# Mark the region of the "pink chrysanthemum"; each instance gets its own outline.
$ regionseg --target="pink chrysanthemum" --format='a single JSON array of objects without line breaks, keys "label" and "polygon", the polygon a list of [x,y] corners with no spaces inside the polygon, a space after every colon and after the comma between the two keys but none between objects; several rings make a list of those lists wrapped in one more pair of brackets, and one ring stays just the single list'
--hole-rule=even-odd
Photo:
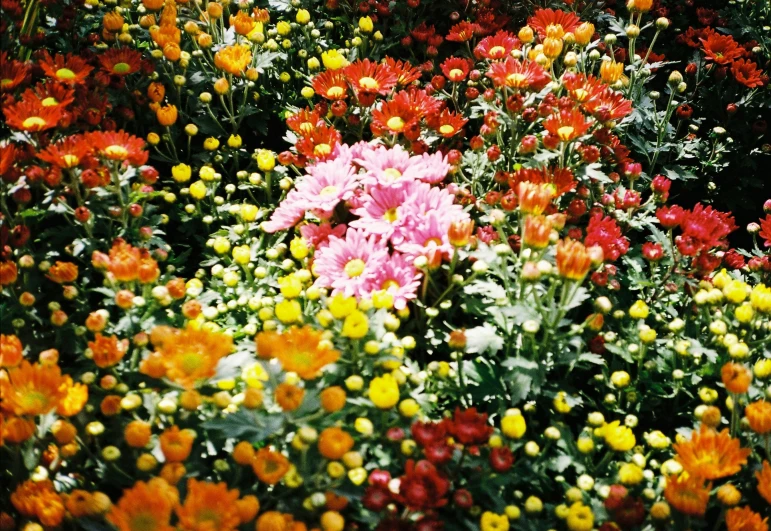
[{"label": "pink chrysanthemum", "polygon": [[449,225],[453,221],[467,219],[469,215],[464,212],[462,206],[455,203],[455,197],[445,189],[430,186],[426,183],[420,182],[414,186],[409,200],[405,205],[405,209],[412,220],[416,220],[419,223],[424,217],[433,212],[437,213]]},{"label": "pink chrysanthemum", "polygon": [[301,195],[305,210],[311,211],[321,219],[328,219],[339,202],[344,201],[352,196],[359,183],[356,173],[345,156],[318,163],[308,169],[308,175],[296,185],[295,190]]},{"label": "pink chrysanthemum", "polygon": [[344,223],[333,227],[330,222],[325,222],[319,225],[309,223],[301,226],[299,230],[302,237],[306,242],[318,250],[328,245],[330,237],[342,238],[346,231],[347,227]]},{"label": "pink chrysanthemum", "polygon": [[413,259],[419,256],[425,256],[429,257],[437,253],[441,254],[443,258],[449,258],[453,252],[453,248],[448,239],[448,231],[452,218],[443,215],[436,211],[431,211],[421,218],[418,225],[411,227],[409,231],[405,231],[404,241],[395,248],[406,255],[408,259]]},{"label": "pink chrysanthemum", "polygon": [[360,218],[350,223],[351,227],[364,229],[370,234],[376,234],[386,238],[391,238],[394,243],[402,241],[401,229],[407,222],[405,203],[411,199],[417,181],[413,181],[402,186],[393,185],[389,186],[374,186],[362,198],[362,206],[352,212]]},{"label": "pink chrysanthemum", "polygon": [[394,297],[394,308],[400,310],[406,307],[407,302],[416,298],[418,289],[420,285],[421,273],[412,265],[411,260],[399,253],[394,253],[378,272],[377,277],[372,281],[371,285],[373,291],[385,290]]},{"label": "pink chrysanthemum", "polygon": [[314,272],[318,277],[314,285],[320,287],[333,288],[334,293],[342,293],[347,296],[363,296],[370,292],[369,285],[383,267],[388,258],[388,251],[383,240],[376,236],[368,235],[365,230],[348,229],[345,238],[330,237],[328,244],[316,253],[313,268]]},{"label": "pink chrysanthemum", "polygon": [[293,227],[303,219],[306,211],[303,205],[303,196],[293,189],[274,211],[270,219],[262,224],[262,228],[265,232],[272,233],[287,229]]}]

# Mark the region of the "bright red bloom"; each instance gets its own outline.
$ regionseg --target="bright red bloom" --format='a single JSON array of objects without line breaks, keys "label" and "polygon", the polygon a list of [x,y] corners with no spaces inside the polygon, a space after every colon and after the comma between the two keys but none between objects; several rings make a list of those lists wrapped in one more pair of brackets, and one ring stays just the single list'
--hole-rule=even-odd
[{"label": "bright red bloom", "polygon": [[543,122],[544,128],[564,142],[568,142],[585,134],[594,123],[592,120],[587,119],[585,115],[578,109],[563,109],[558,112],[551,115]]},{"label": "bright red bloom", "polygon": [[390,101],[385,101],[376,109],[372,110],[372,118],[371,129],[376,135],[391,134],[400,134],[413,127],[417,126],[421,116],[418,112],[411,108],[404,98],[395,98]]},{"label": "bright red bloom", "polygon": [[509,57],[503,62],[498,62],[491,64],[490,69],[486,74],[493,82],[496,87],[506,87],[524,90],[540,91],[552,80],[551,75],[539,65],[532,61],[523,63],[513,57]]},{"label": "bright red bloom", "polygon": [[764,218],[765,219],[760,220],[760,224],[761,228],[760,232],[758,233],[760,237],[764,239],[764,247],[771,247],[771,213]]},{"label": "bright red bloom", "polygon": [[397,496],[397,500],[413,511],[424,511],[441,507],[448,503],[447,496],[450,486],[450,482],[436,468],[430,461],[421,460],[416,463],[412,460],[408,460],[405,466],[405,475],[400,478],[399,492]]},{"label": "bright red bloom", "polygon": [[98,57],[103,69],[113,75],[124,76],[131,74],[140,70],[141,66],[141,53],[135,50],[128,48],[110,48],[108,51]]},{"label": "bright red bloom", "polygon": [[13,167],[19,153],[19,151],[14,143],[0,144],[0,177],[6,176]]},{"label": "bright red bloom", "polygon": [[421,117],[427,116],[439,111],[442,106],[442,101],[427,94],[426,90],[416,90],[412,90],[402,91],[396,94],[394,101],[398,100],[401,104],[406,106]]},{"label": "bright red bloom", "polygon": [[607,88],[592,95],[584,105],[583,108],[590,113],[601,122],[606,122],[610,120],[618,120],[630,114],[633,109],[631,101],[624,98],[622,94],[609,88]]},{"label": "bright red bloom", "polygon": [[722,65],[728,64],[742,56],[742,50],[732,36],[722,35],[716,33],[712,33],[705,39],[703,38],[699,39],[702,44],[702,48],[705,54],[706,59]]},{"label": "bright red bloom", "polygon": [[499,473],[507,472],[514,464],[514,457],[512,451],[507,446],[500,446],[492,449],[489,457],[489,461],[492,469]]},{"label": "bright red bloom", "polygon": [[579,103],[584,103],[591,99],[602,95],[608,87],[602,80],[592,75],[589,76],[579,73],[568,72],[563,75],[562,80],[564,85],[572,99]]},{"label": "bright red bloom", "polygon": [[659,222],[664,228],[669,229],[673,228],[679,225],[685,216],[686,212],[683,208],[677,205],[673,205],[672,207],[661,207],[656,212],[656,217],[658,218]]},{"label": "bright red bloom", "polygon": [[386,95],[395,87],[398,79],[397,75],[385,64],[373,62],[368,59],[355,61],[343,69],[344,74],[357,95],[373,95],[375,94]]},{"label": "bright red bloom", "polygon": [[463,21],[452,26],[449,33],[445,39],[452,42],[465,42],[470,41],[479,30],[479,25],[467,21]]},{"label": "bright red bloom", "polygon": [[427,422],[415,421],[411,427],[412,436],[416,443],[423,447],[446,442],[447,437],[447,425],[443,422]]},{"label": "bright red bloom", "polygon": [[625,254],[629,248],[629,240],[621,234],[621,230],[615,220],[609,217],[603,217],[600,212],[591,217],[587,229],[587,235],[584,243],[586,247],[598,246],[603,249],[603,255],[606,261],[614,261]]},{"label": "bright red bloom", "polygon": [[581,20],[573,13],[560,10],[546,9],[538,9],[528,20],[528,25],[538,32],[539,37],[542,39],[546,37],[551,25],[553,31],[557,31],[555,38],[561,38],[566,33],[573,33],[577,27],[581,24]]},{"label": "bright red bloom", "polygon": [[129,134],[123,131],[101,131],[89,133],[86,137],[86,140],[100,156],[113,161],[126,161],[135,166],[140,166],[145,164],[148,160],[149,154],[145,149],[145,141],[142,139]]},{"label": "bright red bloom", "polygon": [[94,68],[87,64],[86,60],[76,55],[68,54],[64,56],[58,53],[53,59],[49,53],[45,51],[39,63],[39,65],[47,76],[60,82],[66,84],[75,85],[83,83]]},{"label": "bright red bloom", "polygon": [[476,408],[472,408],[464,410],[456,408],[453,418],[446,421],[448,432],[460,443],[466,446],[471,445],[481,445],[487,443],[494,429],[488,423],[488,415],[478,413]]},{"label": "bright red bloom", "polygon": [[691,211],[685,211],[679,226],[683,233],[675,238],[678,249],[683,255],[693,256],[707,250],[724,245],[726,236],[737,228],[732,215],[714,210],[711,206],[705,207],[698,203]]},{"label": "bright red bloom", "polygon": [[468,76],[471,66],[467,59],[455,57],[450,57],[441,64],[441,69],[444,75],[451,81],[457,83],[464,80]]},{"label": "bright red bloom", "polygon": [[42,131],[56,127],[62,117],[62,109],[58,106],[43,106],[38,99],[25,100],[13,104],[3,106],[3,113],[7,121],[7,125],[12,128],[25,131],[32,132]]},{"label": "bright red bloom", "polygon": [[51,81],[44,83],[38,83],[35,87],[25,90],[22,95],[22,99],[27,100],[37,99],[43,107],[47,107],[58,106],[64,109],[74,102],[75,96],[74,90],[67,85],[60,83]]},{"label": "bright red bloom", "polygon": [[306,108],[299,111],[293,114],[286,119],[287,126],[293,131],[301,135],[309,134],[317,127],[321,124],[324,123],[318,111]]},{"label": "bright red bloom", "polygon": [[444,109],[438,116],[435,116],[428,120],[429,126],[436,130],[441,135],[446,138],[449,138],[459,133],[468,120],[464,118],[461,114],[453,112],[448,109]]},{"label": "bright red bloom", "polygon": [[312,86],[317,95],[332,101],[345,99],[348,94],[348,86],[346,74],[341,70],[327,70],[314,77],[312,81]]},{"label": "bright red bloom", "polygon": [[764,84],[764,80],[761,71],[757,68],[757,64],[751,61],[743,59],[739,59],[731,65],[731,72],[738,83],[752,89],[762,87]]},{"label": "bright red bloom", "polygon": [[411,65],[408,61],[396,60],[388,56],[385,60],[386,65],[397,77],[397,85],[401,87],[406,87],[421,77],[421,72],[418,68]]},{"label": "bright red bloom", "polygon": [[324,123],[316,128],[297,142],[296,147],[299,153],[315,160],[325,160],[330,157],[335,148],[341,142],[341,135],[335,128]]},{"label": "bright red bloom", "polygon": [[474,49],[474,54],[477,59],[486,59],[494,61],[499,61],[504,59],[509,56],[512,51],[520,46],[520,42],[518,38],[512,34],[506,31],[500,31],[492,36],[486,37],[480,41]]},{"label": "bright red bloom", "polygon": [[575,189],[576,183],[574,176],[571,170],[567,168],[549,167],[544,167],[540,168],[523,168],[517,171],[509,177],[508,182],[511,189],[515,191],[519,189],[519,183],[524,182],[528,182],[536,184],[551,184],[554,188],[555,198],[569,191]]},{"label": "bright red bloom", "polygon": [[0,93],[5,92],[10,92],[29,81],[30,71],[29,66],[22,62],[13,59],[9,59],[6,51],[0,54]]},{"label": "bright red bloom", "polygon": [[48,146],[36,155],[39,159],[62,169],[72,168],[80,165],[91,149],[90,145],[82,135],[72,135],[59,142]]},{"label": "bright red bloom", "polygon": [[416,40],[420,42],[425,42],[434,35],[435,35],[436,31],[435,27],[432,25],[427,25],[425,21],[418,26],[411,30],[410,35]]}]

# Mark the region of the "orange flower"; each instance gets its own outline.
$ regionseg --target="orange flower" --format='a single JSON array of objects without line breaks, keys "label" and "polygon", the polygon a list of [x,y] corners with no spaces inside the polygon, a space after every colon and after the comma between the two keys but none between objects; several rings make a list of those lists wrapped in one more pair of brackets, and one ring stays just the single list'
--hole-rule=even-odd
[{"label": "orange flower", "polygon": [[141,253],[140,249],[132,246],[120,238],[115,240],[110,250],[108,259],[106,264],[110,272],[118,282],[130,282],[136,280],[138,276],[138,271],[141,258]]},{"label": "orange flower", "polygon": [[518,183],[516,190],[519,201],[519,208],[522,213],[538,215],[542,214],[550,204],[555,195],[553,186],[546,183],[536,183],[527,181],[523,181]]},{"label": "orange flower", "polygon": [[262,448],[256,452],[252,465],[253,471],[260,481],[271,485],[279,482],[289,470],[290,464],[288,460],[283,454],[273,451],[268,448]]},{"label": "orange flower", "polygon": [[18,274],[16,263],[9,260],[0,261],[0,286],[4,286],[12,284],[16,281]]},{"label": "orange flower", "polygon": [[94,341],[88,342],[88,347],[93,355],[92,359],[97,366],[101,368],[111,367],[119,362],[127,352],[129,345],[128,339],[118,340],[117,336],[113,335],[109,337],[104,336],[100,333],[96,333]]},{"label": "orange flower", "polygon": [[85,59],[77,55],[69,54],[65,56],[58,54],[53,58],[46,50],[38,64],[45,74],[47,76],[63,84],[74,85],[83,83],[94,68],[88,65]]},{"label": "orange flower", "polygon": [[748,507],[734,508],[727,511],[726,516],[726,521],[727,531],[768,531],[768,518],[761,520],[761,516],[753,511]]},{"label": "orange flower", "polygon": [[165,87],[162,83],[158,82],[151,82],[147,89],[147,93],[148,99],[152,102],[158,103],[163,101],[166,92]]},{"label": "orange flower", "polygon": [[[232,338],[224,334],[209,331],[188,329],[182,330],[157,327],[152,332],[151,340],[156,347],[159,358],[165,371],[165,376],[176,384],[189,389],[201,382],[214,376],[217,364],[221,358],[229,354],[233,347]],[[139,369],[145,372],[144,368]]]},{"label": "orange flower", "polygon": [[448,229],[448,240],[450,244],[457,248],[462,248],[469,244],[474,231],[474,220],[456,220],[451,223]]},{"label": "orange flower", "polygon": [[298,408],[301,404],[303,400],[305,392],[302,388],[288,383],[281,383],[276,387],[275,394],[276,403],[285,411],[292,411]]},{"label": "orange flower", "polygon": [[240,496],[237,489],[227,490],[227,483],[221,482],[216,484],[197,480],[190,478],[187,484],[187,493],[184,504],[176,508],[176,513],[179,519],[179,527],[186,531],[231,531],[236,529],[240,523],[239,511],[236,502]]},{"label": "orange flower", "polygon": [[543,123],[544,128],[564,142],[568,142],[577,138],[585,134],[594,122],[588,118],[578,109],[562,109],[557,113],[551,114]]},{"label": "orange flower", "polygon": [[58,404],[67,394],[67,390],[63,385],[65,381],[58,366],[54,365],[50,366],[38,364],[32,365],[24,359],[19,366],[11,369],[7,373],[7,378],[0,379],[0,390],[3,397],[2,408],[16,415],[27,415],[34,416],[46,414],[54,410]]},{"label": "orange flower", "polygon": [[318,449],[322,456],[331,460],[339,460],[354,447],[354,441],[350,434],[338,427],[331,427],[323,430],[320,435],[318,441]]},{"label": "orange flower", "polygon": [[23,100],[17,103],[9,105],[4,105],[2,109],[8,126],[15,129],[31,132],[38,132],[56,127],[62,117],[63,111],[60,106],[44,106],[38,99],[32,100]]},{"label": "orange flower", "polygon": [[757,401],[745,407],[745,414],[749,422],[750,427],[754,432],[762,435],[771,433],[771,403],[764,401]]},{"label": "orange flower", "polygon": [[151,37],[158,47],[162,49],[168,44],[173,44],[178,46],[181,40],[181,33],[180,29],[173,25],[164,24],[164,16],[165,18],[167,8],[164,8],[164,12],[161,18],[161,23],[159,27],[151,29],[150,32]]},{"label": "orange flower", "polygon": [[746,393],[752,380],[752,372],[742,364],[733,362],[728,362],[721,368],[721,375],[722,381],[727,391],[731,393],[738,394]]},{"label": "orange flower", "polygon": [[125,76],[139,71],[141,66],[141,55],[138,51],[127,48],[110,48],[108,51],[98,57],[98,58],[103,69],[111,74],[119,76]]},{"label": "orange flower", "polygon": [[254,459],[256,453],[253,444],[247,441],[241,441],[236,444],[232,452],[232,456],[235,462],[240,465],[250,465]]},{"label": "orange flower", "polygon": [[690,441],[674,444],[673,448],[677,453],[677,459],[688,473],[697,476],[710,480],[726,477],[737,473],[746,462],[751,452],[750,448],[742,449],[738,439],[732,439],[727,428],[719,433],[703,424],[699,432],[693,431]]},{"label": "orange flower", "polygon": [[269,511],[262,514],[258,519],[255,527],[256,531],[295,531],[293,517],[289,514],[284,514],[277,511]]},{"label": "orange flower", "polygon": [[178,462],[170,463],[172,462],[167,462],[161,469],[159,473],[159,477],[165,480],[170,485],[176,485],[185,475],[187,471],[184,465]]},{"label": "orange flower", "polygon": [[65,392],[65,396],[60,400],[57,408],[57,412],[60,416],[69,417],[76,415],[82,410],[88,400],[88,387],[81,383],[73,383],[71,376],[65,376],[62,388]]},{"label": "orange flower", "polygon": [[549,219],[542,215],[540,216],[528,216],[525,221],[522,239],[523,245],[537,249],[543,249],[548,245],[552,228]]},{"label": "orange flower", "polygon": [[181,462],[186,460],[191,453],[194,440],[194,436],[187,430],[180,430],[178,426],[174,425],[166,430],[159,438],[162,452],[165,457],[167,462]]},{"label": "orange flower", "polygon": [[0,447],[6,441],[14,444],[18,444],[27,440],[33,436],[37,427],[35,423],[32,419],[26,419],[21,417],[11,416],[7,417],[0,411]]},{"label": "orange flower", "polygon": [[156,114],[157,119],[160,125],[167,127],[175,124],[178,118],[178,111],[175,105],[170,104],[170,105],[163,106],[157,109]]},{"label": "orange flower", "polygon": [[233,75],[240,76],[245,69],[250,65],[252,58],[251,47],[243,44],[235,44],[224,48],[217,52],[214,57],[214,63],[217,68]]},{"label": "orange flower", "polygon": [[346,392],[341,386],[334,386],[324,389],[320,394],[320,400],[322,408],[327,412],[332,413],[340,410],[345,406],[346,400]]},{"label": "orange flower", "polygon": [[54,422],[51,429],[51,433],[53,434],[54,438],[59,445],[64,445],[73,441],[77,434],[77,430],[75,426],[69,422],[59,419]]},{"label": "orange flower", "polygon": [[558,241],[556,248],[556,262],[558,271],[561,277],[573,280],[582,280],[588,272],[591,266],[591,259],[586,248],[582,243],[569,239]]},{"label": "orange flower", "polygon": [[11,497],[11,503],[24,517],[37,518],[45,527],[55,527],[61,524],[65,514],[65,508],[61,497],[56,493],[52,482],[47,479],[36,482],[28,480],[18,485]]},{"label": "orange flower", "polygon": [[77,278],[79,272],[78,267],[75,263],[57,261],[48,271],[47,277],[51,280],[57,283],[62,284],[74,282]]},{"label": "orange flower", "polygon": [[107,520],[121,531],[135,531],[139,529],[157,531],[174,531],[175,527],[169,524],[173,509],[178,503],[178,492],[161,478],[153,478],[147,483],[139,481],[132,488],[124,490],[123,495],[106,516]]},{"label": "orange flower", "polygon": [[236,501],[240,519],[242,523],[246,523],[252,521],[258,513],[260,508],[260,504],[258,498],[252,495],[248,495]]},{"label": "orange flower", "polygon": [[320,346],[323,333],[315,330],[311,327],[306,325],[301,328],[294,327],[280,334],[272,333],[258,333],[257,340],[260,354],[266,351],[271,353],[280,361],[284,371],[297,373],[300,378],[308,380],[318,377],[322,368],[329,364],[339,360],[340,352],[331,348]]},{"label": "orange flower", "polygon": [[131,135],[123,131],[95,131],[87,134],[87,139],[93,147],[98,155],[106,159],[113,161],[128,161],[131,165],[140,166],[147,162],[149,155],[145,149],[145,143],[143,139]]},{"label": "orange flower", "polygon": [[124,18],[116,11],[108,11],[103,17],[103,26],[106,31],[113,32],[118,32],[122,30],[124,23]]},{"label": "orange flower", "polygon": [[710,495],[712,484],[704,485],[704,479],[683,473],[678,478],[672,477],[668,478],[664,493],[665,499],[677,510],[682,513],[687,515],[701,517],[705,514]]},{"label": "orange flower", "polygon": [[618,63],[612,60],[601,61],[600,70],[600,77],[605,83],[612,84],[616,83],[621,79],[624,69],[624,63]]},{"label": "orange flower", "polygon": [[762,468],[755,475],[758,483],[757,486],[757,490],[762,497],[771,505],[771,464],[767,461],[763,461]]},{"label": "orange flower", "polygon": [[240,10],[236,16],[231,15],[229,20],[230,26],[234,28],[236,33],[240,35],[246,36],[256,27],[256,23],[249,14]]},{"label": "orange flower", "polygon": [[343,511],[350,501],[344,496],[341,496],[330,490],[325,492],[326,505],[329,510],[338,512]]},{"label": "orange flower", "polygon": [[75,489],[68,494],[64,503],[67,510],[74,518],[81,518],[93,514],[93,496],[90,492],[80,489]]},{"label": "orange flower", "polygon": [[143,448],[149,443],[152,433],[151,425],[149,423],[139,420],[135,420],[126,425],[124,432],[124,439],[128,445],[134,448]]},{"label": "orange flower", "polygon": [[100,409],[103,415],[108,416],[113,416],[118,414],[121,410],[121,397],[118,395],[108,395],[102,400],[100,405]]},{"label": "orange flower", "polygon": [[8,368],[17,366],[23,360],[23,346],[17,335],[10,335],[0,334],[0,367],[4,367]]}]

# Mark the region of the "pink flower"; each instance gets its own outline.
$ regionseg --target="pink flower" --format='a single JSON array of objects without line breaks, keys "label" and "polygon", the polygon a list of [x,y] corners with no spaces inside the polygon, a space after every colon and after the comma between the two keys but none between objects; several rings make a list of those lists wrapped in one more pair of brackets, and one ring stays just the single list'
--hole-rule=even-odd
[{"label": "pink flower", "polygon": [[343,239],[332,235],[327,245],[316,252],[313,268],[318,277],[314,285],[321,287],[333,288],[335,293],[341,292],[347,296],[355,296],[360,297],[367,294],[371,291],[369,287],[372,280],[377,277],[379,270],[383,268],[388,258],[388,252],[384,241],[378,237],[369,235],[363,230],[349,229]]},{"label": "pink flower", "polygon": [[290,228],[295,225],[303,219],[306,211],[302,195],[297,192],[297,190],[292,190],[276,209],[273,213],[269,221],[264,222],[262,227],[265,232],[272,233]]},{"label": "pink flower", "polygon": [[327,245],[329,238],[333,236],[339,238],[345,234],[347,227],[345,224],[338,225],[334,227],[329,222],[325,222],[319,225],[309,223],[301,226],[299,230],[301,235],[314,249],[318,250]]},{"label": "pink flower", "polygon": [[371,286],[373,291],[385,290],[394,297],[394,308],[400,310],[406,307],[407,302],[416,298],[418,289],[420,285],[421,274],[415,268],[407,257],[397,252],[393,254],[389,260],[378,270],[377,275],[372,281]]},{"label": "pink flower", "polygon": [[328,219],[339,202],[344,201],[351,197],[358,186],[358,178],[355,171],[347,157],[340,157],[319,163],[307,169],[308,175],[297,184],[295,189],[302,198],[304,208],[311,211],[322,219]]},{"label": "pink flower", "polygon": [[453,219],[434,211],[429,211],[419,224],[406,231],[404,241],[395,248],[412,259],[418,256],[427,256],[437,251],[445,258],[449,258],[453,252],[453,248],[448,239],[447,232]]},{"label": "pink flower", "polygon": [[352,212],[360,218],[350,223],[351,227],[363,229],[372,234],[380,235],[386,238],[391,238],[394,243],[402,241],[401,229],[407,222],[405,203],[410,199],[417,182],[413,182],[404,186],[376,186],[371,188],[369,192],[361,198],[362,206]]},{"label": "pink flower", "polygon": [[463,207],[455,203],[455,196],[446,190],[431,186],[426,183],[421,182],[416,184],[409,200],[404,206],[405,210],[409,213],[410,219],[419,224],[425,216],[432,212],[436,212],[446,219],[448,226],[452,221],[464,219],[468,219],[468,214],[463,211]]}]

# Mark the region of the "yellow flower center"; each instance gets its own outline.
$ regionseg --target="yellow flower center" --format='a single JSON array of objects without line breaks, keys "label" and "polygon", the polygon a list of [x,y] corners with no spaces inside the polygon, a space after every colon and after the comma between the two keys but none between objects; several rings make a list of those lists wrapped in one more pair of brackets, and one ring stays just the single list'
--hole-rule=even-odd
[{"label": "yellow flower center", "polygon": [[524,85],[527,79],[525,75],[520,73],[513,73],[508,75],[506,79],[508,85],[514,87],[519,87]]},{"label": "yellow flower center", "polygon": [[130,65],[127,63],[123,62],[119,62],[114,65],[112,69],[113,73],[119,74],[123,74],[128,73],[131,69]]},{"label": "yellow flower center", "polygon": [[578,101],[581,102],[585,101],[589,94],[587,90],[580,88],[582,89],[576,89],[573,93],[574,98]]},{"label": "yellow flower center", "polygon": [[387,127],[393,131],[399,132],[403,129],[405,124],[403,118],[395,116],[388,119],[386,123]]},{"label": "yellow flower center", "polygon": [[45,394],[39,391],[29,391],[24,395],[20,401],[26,411],[42,411],[48,402]]},{"label": "yellow flower center", "polygon": [[350,278],[358,277],[365,271],[366,263],[362,260],[357,258],[347,262],[344,268],[346,275]]},{"label": "yellow flower center", "polygon": [[462,78],[464,74],[462,70],[460,69],[455,68],[455,69],[450,70],[449,74],[451,79],[457,79]]},{"label": "yellow flower center", "polygon": [[157,529],[160,523],[157,521],[151,513],[141,513],[134,515],[130,522],[130,528],[133,531],[153,531]]},{"label": "yellow flower center", "polygon": [[327,96],[331,98],[339,98],[343,96],[344,94],[344,90],[342,87],[336,86],[332,86],[334,87],[330,87],[327,91]]},{"label": "yellow flower center", "polygon": [[394,288],[398,289],[401,287],[399,283],[396,280],[392,279],[388,279],[382,283],[381,288],[384,290],[389,290],[390,288]]},{"label": "yellow flower center", "polygon": [[8,78],[2,78],[4,79],[0,79],[0,86],[5,87],[11,85],[13,82],[13,80]]},{"label": "yellow flower center", "polygon": [[111,159],[124,159],[129,155],[128,151],[125,147],[118,145],[112,145],[107,147],[104,151],[105,155],[106,155]]},{"label": "yellow flower center", "polygon": [[47,122],[42,118],[37,116],[33,116],[25,119],[22,123],[22,127],[27,130],[41,128],[45,126]]},{"label": "yellow flower center", "polygon": [[375,79],[371,77],[366,76],[359,79],[359,85],[364,88],[368,90],[375,90],[379,88],[379,83]]},{"label": "yellow flower center", "polygon": [[181,358],[179,365],[183,372],[187,374],[191,374],[200,368],[202,364],[202,360],[200,355],[196,353],[185,353]]},{"label": "yellow flower center", "polygon": [[441,245],[442,243],[441,239],[437,237],[432,237],[434,238],[430,238],[424,242],[424,247],[428,247],[432,244]]},{"label": "yellow flower center", "polygon": [[332,185],[324,187],[320,192],[320,195],[324,197],[334,196],[338,191],[338,187],[333,185]]},{"label": "yellow flower center", "polygon": [[318,157],[323,156],[330,154],[332,149],[330,145],[325,143],[321,143],[314,147],[314,155]]},{"label": "yellow flower center", "polygon": [[62,159],[66,167],[70,168],[78,165],[79,163],[79,159],[80,158],[75,155],[71,154],[67,154],[62,157]]},{"label": "yellow flower center", "polygon": [[44,99],[43,99],[41,103],[44,107],[54,106],[58,105],[59,102],[53,97],[48,97]]},{"label": "yellow flower center", "polygon": [[61,68],[56,71],[55,76],[59,79],[66,80],[70,80],[75,79],[76,75],[71,69],[65,68]]},{"label": "yellow flower center", "polygon": [[566,141],[570,139],[575,130],[572,126],[561,126],[557,131],[558,136],[561,140]]},{"label": "yellow flower center", "polygon": [[299,129],[306,134],[312,132],[314,128],[314,125],[310,122],[304,122],[300,125]]},{"label": "yellow flower center", "polygon": [[384,170],[385,177],[386,176],[390,180],[395,180],[402,176],[401,172],[395,168],[388,168]]},{"label": "yellow flower center", "polygon": [[394,223],[397,219],[398,218],[397,209],[395,208],[391,208],[384,213],[383,218],[384,219],[390,223]]},{"label": "yellow flower center", "polygon": [[455,129],[452,125],[446,124],[444,125],[443,125],[439,128],[439,132],[443,135],[449,135],[455,133]]},{"label": "yellow flower center", "polygon": [[489,55],[492,57],[502,57],[506,52],[505,48],[502,46],[498,45],[493,47],[489,50]]}]

